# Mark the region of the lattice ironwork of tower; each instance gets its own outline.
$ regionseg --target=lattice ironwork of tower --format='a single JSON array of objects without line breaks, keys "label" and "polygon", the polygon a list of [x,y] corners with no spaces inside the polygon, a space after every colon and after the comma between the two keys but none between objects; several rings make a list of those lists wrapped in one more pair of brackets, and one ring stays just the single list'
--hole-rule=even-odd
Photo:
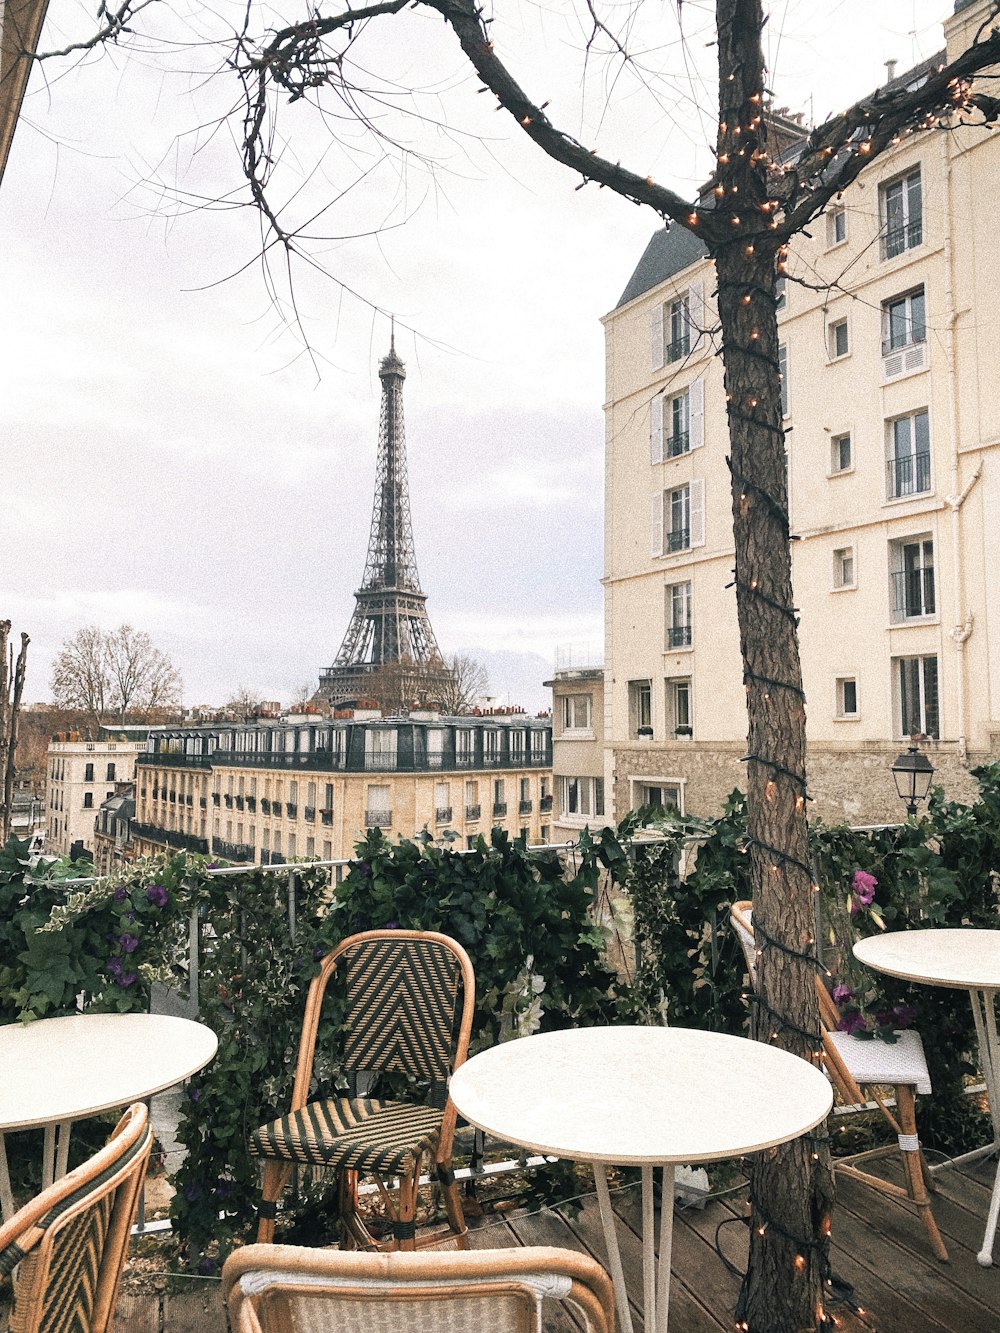
[{"label": "lattice ironwork of tower", "polygon": [[445,666],[429,619],[417,572],[410,515],[403,408],[404,364],[396,354],[393,337],[389,353],[380,363],[379,374],[383,386],[373,514],[362,587],[355,593],[356,605],[346,634],[332,666],[321,672],[317,697],[339,706],[367,697],[396,712],[412,704],[434,702],[452,679],[452,672]]}]

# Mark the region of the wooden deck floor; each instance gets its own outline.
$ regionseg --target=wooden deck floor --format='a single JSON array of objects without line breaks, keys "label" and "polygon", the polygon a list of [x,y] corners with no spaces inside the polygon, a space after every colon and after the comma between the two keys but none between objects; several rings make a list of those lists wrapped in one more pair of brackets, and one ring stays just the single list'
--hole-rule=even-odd
[{"label": "wooden deck floor", "polygon": [[[974,1259],[981,1241],[995,1164],[991,1161],[938,1173],[935,1211],[952,1259],[943,1265],[931,1256],[920,1222],[906,1207],[858,1183],[840,1177],[832,1256],[835,1272],[854,1286],[856,1299],[866,1313],[859,1317],[836,1305],[832,1310],[842,1333],[1000,1333],[1000,1266],[982,1270]],[[743,1194],[736,1193],[700,1209],[679,1209],[675,1218],[670,1333],[715,1333],[731,1329],[739,1282],[724,1266],[714,1248],[717,1224],[745,1211]],[[486,1216],[471,1234],[475,1248],[548,1244],[588,1251],[604,1263],[604,1243],[596,1201],[590,1196],[577,1217],[564,1210]],[[164,1296],[124,1296],[114,1333],[218,1333],[226,1328],[218,1281],[194,1279]],[[636,1333],[642,1333],[638,1190],[626,1190],[613,1195],[625,1273],[632,1300]],[[740,1269],[746,1264],[746,1227],[735,1224],[723,1227],[719,1241],[724,1254]],[[577,1333],[571,1318],[556,1308],[547,1321],[546,1333]]]}]

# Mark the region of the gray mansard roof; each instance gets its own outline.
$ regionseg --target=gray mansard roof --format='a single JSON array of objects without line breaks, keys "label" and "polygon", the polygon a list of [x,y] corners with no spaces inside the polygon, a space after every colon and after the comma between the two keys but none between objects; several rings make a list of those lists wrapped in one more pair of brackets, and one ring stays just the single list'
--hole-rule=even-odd
[{"label": "gray mansard roof", "polygon": [[619,308],[658,285],[703,257],[707,254],[707,249],[699,238],[685,228],[672,225],[669,230],[661,227],[652,236],[616,307]]}]

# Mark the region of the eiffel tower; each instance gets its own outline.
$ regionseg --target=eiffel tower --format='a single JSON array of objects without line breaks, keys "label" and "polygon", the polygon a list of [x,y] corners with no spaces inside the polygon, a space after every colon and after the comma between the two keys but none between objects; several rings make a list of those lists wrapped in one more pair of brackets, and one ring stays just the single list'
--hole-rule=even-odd
[{"label": "eiffel tower", "polygon": [[333,665],[321,672],[316,698],[341,707],[366,699],[381,704],[383,711],[400,712],[415,704],[433,703],[452,678],[452,672],[445,666],[428,616],[416,566],[409,502],[402,394],[406,368],[395,352],[393,332],[389,354],[380,362],[382,399],[373,514],[362,587],[355,593],[356,607]]}]

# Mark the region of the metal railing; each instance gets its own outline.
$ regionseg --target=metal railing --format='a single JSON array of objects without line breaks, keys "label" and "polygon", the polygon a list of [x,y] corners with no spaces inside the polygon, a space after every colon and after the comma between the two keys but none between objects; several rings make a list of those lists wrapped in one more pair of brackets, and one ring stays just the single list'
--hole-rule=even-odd
[{"label": "metal railing", "polygon": [[690,624],[685,625],[674,625],[667,628],[667,643],[669,648],[675,648],[685,646],[690,646],[692,642],[692,628]]},{"label": "metal railing", "polygon": [[664,452],[666,457],[675,457],[688,452],[690,448],[690,436],[688,431],[680,431],[666,437],[664,441]]},{"label": "metal railing", "polygon": [[886,464],[887,492],[890,499],[926,492],[930,490],[930,451],[923,451],[890,459]]},{"label": "metal railing", "polygon": [[670,529],[665,535],[665,549],[670,552],[688,549],[690,545],[690,527]]},{"label": "metal railing", "polygon": [[391,827],[392,823],[392,812],[383,810],[365,810],[365,821],[366,827],[377,827],[382,828]]},{"label": "metal railing", "polygon": [[934,571],[932,565],[920,569],[891,572],[890,580],[893,620],[900,620],[934,615],[936,613]]},{"label": "metal railing", "polygon": [[504,802],[493,802],[493,815],[495,818],[506,817],[508,808],[507,802],[503,801]]},{"label": "metal railing", "polygon": [[445,807],[437,807],[435,811],[435,823],[449,823],[452,819],[452,806]]},{"label": "metal railing", "polygon": [[467,804],[465,808],[466,816],[466,820],[478,820],[481,815],[481,806],[478,804]]},{"label": "metal railing", "polygon": [[922,216],[906,224],[888,229],[883,233],[881,248],[882,259],[887,260],[923,243]]},{"label": "metal railing", "polygon": [[666,359],[669,364],[676,361],[689,354],[691,345],[690,332],[687,332],[679,337],[669,342],[666,347]]}]

